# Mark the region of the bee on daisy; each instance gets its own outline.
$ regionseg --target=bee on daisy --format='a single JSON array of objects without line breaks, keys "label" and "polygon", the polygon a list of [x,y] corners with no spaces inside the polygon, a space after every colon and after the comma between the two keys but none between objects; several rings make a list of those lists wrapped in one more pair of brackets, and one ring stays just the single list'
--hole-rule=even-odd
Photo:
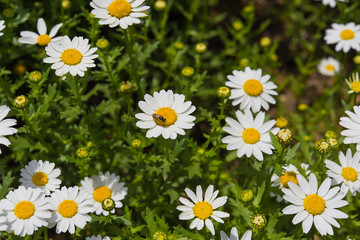
[{"label": "bee on daisy", "polygon": [[55,168],[55,164],[48,161],[36,160],[31,160],[25,167],[21,169],[21,177],[19,181],[26,187],[37,188],[41,189],[47,195],[59,188],[60,188],[61,180],[58,178],[61,173],[61,169]]},{"label": "bee on daisy", "polygon": [[104,0],[91,0],[90,5],[93,9],[91,12],[95,17],[100,19],[99,22],[100,25],[108,25],[112,28],[118,26],[124,29],[126,29],[130,26],[134,24],[138,24],[141,22],[139,18],[148,16],[148,14],[144,12],[150,8],[150,6],[142,5],[145,0],[108,0],[102,1]]},{"label": "bee on daisy", "polygon": [[332,178],[333,185],[341,184],[341,190],[345,195],[349,190],[355,197],[356,192],[360,192],[360,152],[356,152],[353,156],[350,148],[348,148],[345,156],[340,150],[338,157],[341,165],[339,165],[333,161],[326,159],[325,161],[325,165],[328,170],[326,172],[328,176]]},{"label": "bee on daisy", "polygon": [[45,58],[43,62],[52,64],[51,68],[56,70],[55,73],[58,76],[62,76],[69,72],[73,76],[80,75],[78,76],[83,77],[87,68],[91,68],[96,66],[93,60],[99,56],[95,53],[97,49],[96,47],[90,48],[89,40],[85,38],[81,37],[74,37],[71,41],[68,36],[63,36],[59,41],[55,42],[51,42],[45,49],[46,53],[49,57]]},{"label": "bee on daisy", "polygon": [[144,129],[149,129],[146,134],[146,138],[157,137],[162,135],[164,139],[176,139],[177,134],[185,135],[185,131],[182,129],[191,129],[194,125],[195,117],[189,114],[194,112],[196,108],[192,105],[191,101],[185,101],[185,96],[181,94],[174,94],[172,90],[165,91],[164,89],[159,92],[154,92],[153,96],[146,94],[144,97],[146,101],[140,101],[138,104],[143,113],[136,114],[135,117],[140,120],[136,124],[137,127]]},{"label": "bee on daisy", "polygon": [[352,22],[345,24],[341,24],[333,23],[331,29],[327,29],[325,33],[325,38],[324,38],[327,44],[336,44],[335,50],[337,51],[337,52],[342,50],[346,53],[347,52],[351,49],[353,49],[357,51],[360,51],[360,25],[356,25]]},{"label": "bee on daisy", "polygon": [[1,31],[5,28],[5,21],[4,20],[0,20],[0,36],[4,35],[3,34]]},{"label": "bee on daisy", "polygon": [[39,18],[37,22],[37,27],[38,33],[33,32],[29,31],[21,31],[20,34],[21,37],[17,40],[21,43],[26,44],[33,44],[31,45],[37,44],[43,46],[47,46],[50,42],[54,42],[59,40],[63,37],[59,36],[60,37],[55,37],[56,34],[63,24],[61,23],[57,24],[51,29],[49,34],[47,34],[47,27],[45,22],[43,18]]},{"label": "bee on daisy", "polygon": [[284,188],[282,190],[285,194],[283,198],[292,204],[286,207],[281,211],[286,215],[296,214],[291,222],[295,225],[302,222],[303,233],[308,233],[314,223],[316,229],[319,231],[322,236],[329,234],[330,235],[334,234],[332,226],[340,227],[339,223],[334,219],[338,218],[341,219],[349,217],[348,215],[338,210],[338,208],[348,205],[346,200],[341,199],[345,197],[344,193],[339,192],[340,188],[336,187],[330,189],[331,183],[331,178],[326,178],[318,188],[318,182],[315,175],[311,173],[308,182],[302,175],[298,174],[297,177],[298,185],[292,182],[288,183],[290,189]]},{"label": "bee on daisy", "polygon": [[245,67],[245,71],[240,71],[234,70],[232,75],[227,75],[228,81],[224,84],[231,88],[231,92],[230,99],[234,99],[232,103],[235,106],[240,104],[240,110],[251,109],[255,113],[260,111],[261,107],[268,111],[269,107],[269,103],[274,105],[277,101],[272,97],[279,94],[274,90],[278,87],[274,83],[270,81],[270,75],[266,75],[262,76],[262,69],[253,70],[249,67]]},{"label": "bee on daisy", "polygon": [[185,191],[190,200],[180,197],[179,201],[183,204],[177,207],[177,211],[178,210],[183,212],[179,215],[179,220],[189,220],[194,219],[190,225],[190,229],[194,229],[201,230],[205,225],[214,236],[215,232],[214,226],[210,218],[221,223],[225,222],[221,219],[231,216],[227,213],[222,211],[214,210],[224,205],[227,201],[227,196],[217,197],[219,190],[214,191],[214,185],[209,185],[204,194],[202,189],[200,185],[196,187],[196,194],[188,188],[185,189]]},{"label": "bee on daisy", "polygon": [[340,65],[339,61],[334,58],[330,57],[329,57],[321,60],[317,66],[319,73],[326,76],[333,76],[338,73],[340,69]]},{"label": "bee on daisy", "polygon": [[49,207],[52,212],[52,216],[49,220],[49,228],[56,226],[56,233],[58,234],[62,232],[68,232],[71,234],[75,234],[75,227],[84,228],[87,222],[91,220],[89,213],[94,212],[94,207],[86,192],[80,191],[77,186],[68,188],[64,186],[60,189],[56,189],[51,195],[49,199]]},{"label": "bee on daisy", "polygon": [[115,214],[115,208],[120,208],[124,205],[120,202],[126,197],[128,188],[124,187],[125,183],[120,181],[120,176],[118,176],[113,173],[111,175],[108,171],[104,174],[100,171],[98,175],[90,177],[92,178],[87,177],[81,181],[81,185],[80,189],[88,194],[92,205],[94,206],[94,210],[97,215],[102,214],[106,216],[110,213],[104,210],[102,204],[104,200],[111,198],[115,203],[115,207],[110,212]]},{"label": "bee on daisy", "polygon": [[[7,146],[8,146],[12,143],[4,136],[12,135],[16,133],[17,133],[17,129],[13,128],[17,123],[16,119],[10,119],[12,118],[6,119],[4,119],[9,112],[10,112],[10,108],[5,105],[1,105],[3,106],[0,106],[0,144]],[[0,149],[0,155],[2,152],[0,147]]]},{"label": "bee on daisy", "polygon": [[254,156],[258,161],[263,161],[263,152],[267,154],[273,154],[272,149],[274,149],[269,133],[272,132],[275,136],[279,130],[279,128],[273,128],[276,122],[275,120],[272,120],[265,122],[265,112],[259,112],[254,119],[254,117],[251,111],[247,109],[244,114],[239,110],[235,112],[237,119],[238,120],[228,117],[225,120],[229,127],[225,126],[223,130],[231,135],[222,138],[222,142],[226,144],[227,150],[237,150],[237,155],[239,158],[245,155],[249,158],[249,157]]},{"label": "bee on daisy", "polygon": [[10,191],[6,196],[6,198],[1,200],[1,207],[4,213],[3,213],[6,218],[7,231],[10,232],[14,231],[14,234],[24,237],[26,235],[32,235],[39,228],[43,226],[47,226],[49,220],[51,216],[50,207],[46,198],[42,190],[40,189],[26,188],[23,186],[19,186],[19,188],[13,191]]}]

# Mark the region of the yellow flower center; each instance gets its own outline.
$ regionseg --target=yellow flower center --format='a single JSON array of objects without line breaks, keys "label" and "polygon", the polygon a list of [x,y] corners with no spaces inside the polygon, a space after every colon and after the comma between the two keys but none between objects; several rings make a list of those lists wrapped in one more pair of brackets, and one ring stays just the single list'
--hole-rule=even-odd
[{"label": "yellow flower center", "polygon": [[168,107],[161,107],[163,108],[159,108],[152,117],[156,124],[162,126],[169,126],[175,123],[177,119],[177,115],[174,110]]},{"label": "yellow flower center", "polygon": [[257,143],[260,139],[260,135],[259,131],[254,128],[246,128],[242,133],[242,137],[244,142],[248,144],[253,144]]},{"label": "yellow flower center", "polygon": [[350,40],[354,38],[355,36],[355,35],[354,31],[353,31],[349,29],[347,29],[343,30],[340,34],[340,37],[344,40]]},{"label": "yellow flower center", "polygon": [[351,181],[353,182],[357,180],[358,176],[358,175],[354,168],[350,167],[345,167],[347,168],[343,168],[342,173],[342,175],[346,181]]},{"label": "yellow flower center", "polygon": [[209,203],[205,201],[201,201],[196,203],[193,208],[194,215],[198,218],[202,220],[206,220],[207,219],[212,215],[213,211],[213,207]]},{"label": "yellow flower center", "polygon": [[304,207],[306,211],[313,215],[320,215],[325,209],[325,203],[324,199],[316,194],[309,194],[311,195],[307,195],[304,200]]},{"label": "yellow flower center", "polygon": [[74,49],[68,49],[64,50],[60,57],[63,62],[68,65],[76,65],[80,63],[82,59],[83,56],[82,55],[78,50]]},{"label": "yellow flower center", "polygon": [[37,172],[33,175],[32,179],[33,183],[37,186],[45,186],[48,182],[48,177],[46,173],[39,171],[41,172]]},{"label": "yellow flower center", "polygon": [[96,188],[93,193],[93,198],[94,196],[95,201],[100,202],[100,203],[104,201],[104,199],[111,198],[112,194],[112,192],[109,188],[105,186],[101,186],[101,187]]},{"label": "yellow flower center", "polygon": [[78,206],[76,202],[72,200],[65,200],[61,202],[58,208],[58,212],[65,218],[71,218],[77,214],[78,210]]},{"label": "yellow flower center", "polygon": [[260,81],[253,79],[249,79],[244,83],[243,88],[246,94],[250,96],[257,96],[261,94],[263,90],[263,86],[260,82]]},{"label": "yellow flower center", "polygon": [[108,11],[110,15],[119,19],[129,15],[131,13],[132,9],[132,8],[128,1],[124,0],[114,0],[108,7]]},{"label": "yellow flower center", "polygon": [[360,81],[356,81],[352,83],[351,82],[351,87],[350,87],[354,92],[359,93],[360,91]]},{"label": "yellow flower center", "polygon": [[51,37],[47,34],[42,34],[44,35],[40,35],[37,39],[37,43],[42,46],[49,45],[47,44],[51,41]]},{"label": "yellow flower center", "polygon": [[284,172],[284,174],[280,177],[280,181],[283,187],[287,187],[288,189],[288,182],[290,181],[296,184],[298,184],[298,181],[296,177],[297,174],[295,172],[291,171],[289,172]]},{"label": "yellow flower center", "polygon": [[334,65],[330,64],[327,64],[329,65],[325,65],[327,66],[325,67],[327,71],[335,71],[335,69]]},{"label": "yellow flower center", "polygon": [[35,207],[33,203],[29,201],[22,201],[18,203],[17,203],[14,209],[14,214],[20,219],[28,219],[33,215],[35,211]]}]

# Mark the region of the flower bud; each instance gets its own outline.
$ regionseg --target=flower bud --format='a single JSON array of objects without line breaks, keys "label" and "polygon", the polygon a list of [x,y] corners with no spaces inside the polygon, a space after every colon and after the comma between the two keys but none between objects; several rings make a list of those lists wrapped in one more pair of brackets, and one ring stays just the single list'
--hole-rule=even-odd
[{"label": "flower bud", "polygon": [[339,147],[339,145],[338,141],[334,138],[328,138],[327,141],[329,144],[331,149],[335,149]]},{"label": "flower bud", "polygon": [[28,105],[29,101],[28,103],[28,98],[24,95],[19,95],[21,96],[17,96],[14,100],[13,103],[15,107],[15,108],[20,109],[26,108],[25,107]]},{"label": "flower bud", "polygon": [[84,159],[88,157],[89,155],[89,150],[88,152],[87,148],[79,148],[76,153],[77,157],[81,159]]},{"label": "flower bud", "polygon": [[131,147],[138,148],[141,146],[141,140],[139,139],[134,139],[131,144],[133,146]]},{"label": "flower bud", "polygon": [[283,129],[279,130],[279,131],[276,136],[279,142],[286,145],[287,144],[289,144],[292,140],[292,134],[290,130],[288,129]]},{"label": "flower bud", "polygon": [[254,192],[251,190],[246,190],[242,192],[241,197],[241,201],[246,202],[248,202],[252,200],[254,196]]},{"label": "flower bud", "polygon": [[223,87],[219,87],[217,90],[217,96],[220,98],[224,98],[222,99],[228,98],[231,94],[231,92],[229,88],[224,86]]},{"label": "flower bud", "polygon": [[242,29],[244,26],[242,22],[238,20],[236,21],[234,21],[232,25],[233,28],[238,31]]},{"label": "flower bud", "polygon": [[42,77],[42,73],[39,71],[33,71],[28,75],[28,79],[32,82],[37,83],[41,81]]},{"label": "flower bud", "polygon": [[331,138],[335,138],[336,140],[336,136],[337,137],[335,132],[330,130],[329,130],[325,132],[325,138],[327,139]]},{"label": "flower bud", "polygon": [[112,211],[115,207],[115,201],[111,198],[107,198],[103,200],[101,204],[103,210],[111,212],[109,211]]},{"label": "flower bud", "polygon": [[260,229],[264,228],[267,224],[267,220],[265,216],[260,214],[256,214],[256,215],[252,217],[251,222],[254,228],[259,229]]},{"label": "flower bud", "polygon": [[262,39],[261,37],[260,44],[262,47],[267,47],[271,45],[272,41],[269,37],[263,37]]},{"label": "flower bud", "polygon": [[157,11],[163,11],[166,7],[166,2],[163,0],[157,0],[154,4],[154,9]]},{"label": "flower bud", "polygon": [[331,148],[329,143],[323,139],[321,140],[320,140],[315,143],[315,147],[319,154],[324,155],[325,155],[330,152]]},{"label": "flower bud", "polygon": [[62,8],[65,9],[69,9],[71,6],[71,1],[69,0],[62,0]]},{"label": "flower bud", "polygon": [[165,233],[161,231],[156,231],[158,232],[155,232],[153,236],[153,240],[166,240],[167,238]]},{"label": "flower bud", "polygon": [[199,43],[195,45],[195,51],[198,53],[202,53],[206,52],[207,48],[207,46],[203,43]]},{"label": "flower bud", "polygon": [[97,40],[96,45],[99,49],[105,49],[109,46],[109,42],[108,40],[104,38],[101,38]]},{"label": "flower bud", "polygon": [[284,118],[284,117],[280,117],[276,119],[276,123],[275,125],[280,128],[284,128],[287,127],[288,123],[287,119]]},{"label": "flower bud", "polygon": [[193,68],[188,66],[186,67],[184,67],[181,72],[182,75],[188,77],[192,76],[194,73],[195,72]]},{"label": "flower bud", "polygon": [[132,84],[128,81],[124,82],[124,80],[121,84],[120,90],[122,91],[120,92],[130,92],[132,88]]}]

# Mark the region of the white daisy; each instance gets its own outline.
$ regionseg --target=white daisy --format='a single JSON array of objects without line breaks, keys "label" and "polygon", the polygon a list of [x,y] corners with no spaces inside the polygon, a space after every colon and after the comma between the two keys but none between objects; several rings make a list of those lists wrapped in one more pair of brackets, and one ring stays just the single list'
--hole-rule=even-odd
[{"label": "white daisy", "polygon": [[7,219],[7,231],[10,232],[14,231],[15,235],[19,235],[23,237],[26,235],[31,235],[39,228],[43,226],[47,226],[47,220],[51,217],[51,213],[49,210],[49,206],[48,201],[45,197],[44,193],[39,189],[26,188],[23,186],[19,186],[19,188],[13,191],[10,191],[6,196],[6,198],[1,201],[1,206],[4,212]]},{"label": "white daisy", "polygon": [[[293,164],[289,164],[282,167],[284,171],[283,170],[283,175],[279,177],[278,175],[274,174],[272,175],[271,180],[272,183],[271,186],[275,187],[279,186],[281,188],[288,188],[288,182],[290,181],[296,184],[298,184],[298,182],[296,176],[300,173],[297,168]],[[305,170],[306,175],[310,174],[310,170],[308,170],[309,166],[309,165],[305,163],[301,163],[301,167],[304,171]]]},{"label": "white daisy", "polygon": [[75,226],[80,228],[84,228],[87,222],[91,220],[89,213],[94,211],[94,207],[92,205],[92,201],[88,197],[87,193],[80,190],[77,186],[68,188],[64,186],[60,189],[62,190],[57,189],[54,193],[51,194],[51,198],[49,200],[50,206],[50,210],[53,210],[52,215],[49,221],[49,227],[52,227],[56,225],[56,233],[66,232],[69,231],[72,235],[75,231]]},{"label": "white daisy", "polygon": [[327,44],[336,44],[335,50],[338,51],[342,50],[345,52],[347,52],[352,48],[357,51],[360,51],[360,25],[356,25],[352,22],[345,24],[341,24],[333,23],[332,25],[332,29],[327,29],[325,34],[325,38],[324,38]]},{"label": "white daisy", "polygon": [[244,114],[239,110],[235,112],[238,121],[228,117],[225,120],[230,127],[223,127],[223,130],[232,135],[222,138],[222,142],[229,145],[226,146],[228,150],[237,150],[237,156],[241,157],[245,154],[248,158],[252,155],[260,161],[263,161],[263,156],[262,152],[268,154],[272,154],[273,147],[269,132],[271,131],[275,136],[279,130],[279,128],[272,128],[276,122],[275,120],[271,120],[264,123],[265,116],[265,112],[259,112],[254,120],[253,115],[249,109],[247,109]]},{"label": "white daisy", "polygon": [[232,103],[233,106],[240,104],[240,109],[242,110],[251,108],[254,113],[259,112],[262,106],[265,110],[269,110],[269,103],[274,104],[276,103],[275,99],[270,95],[279,95],[275,90],[277,87],[273,82],[269,81],[271,75],[262,76],[262,69],[253,70],[249,67],[245,67],[245,71],[240,71],[234,70],[232,75],[228,75],[227,77],[230,81],[226,81],[225,85],[235,89],[231,89],[231,94],[230,99],[235,99]]},{"label": "white daisy", "polygon": [[27,187],[38,188],[44,191],[46,195],[50,195],[50,191],[54,191],[60,187],[61,180],[57,178],[61,173],[60,169],[54,169],[55,164],[48,161],[43,162],[42,160],[37,161],[32,159],[25,167],[21,169],[21,177],[19,181],[21,182],[23,186]]},{"label": "white daisy", "polygon": [[356,150],[360,152],[360,106],[353,106],[354,112],[349,111],[345,111],[345,113],[350,117],[341,117],[340,120],[339,124],[345,128],[347,128],[348,129],[342,131],[340,134],[345,137],[343,143],[348,144],[356,143]]},{"label": "white daisy", "polygon": [[21,43],[28,44],[38,44],[42,46],[47,46],[50,42],[59,40],[63,37],[54,37],[63,24],[61,23],[60,23],[56,25],[51,29],[49,34],[47,34],[47,29],[46,24],[43,18],[39,18],[37,22],[37,27],[38,33],[33,32],[29,31],[21,31],[20,33],[21,37],[17,40]]},{"label": "white daisy", "polygon": [[97,49],[96,47],[90,48],[89,40],[85,38],[81,37],[74,37],[71,41],[68,36],[63,36],[59,41],[55,42],[51,42],[45,49],[46,53],[49,57],[45,58],[43,61],[46,63],[52,63],[51,68],[56,69],[55,74],[58,76],[62,76],[70,71],[70,74],[74,76],[78,75],[82,77],[84,76],[84,72],[89,68],[96,66],[93,59],[98,57],[98,54],[93,54]]},{"label": "white daisy", "polygon": [[147,138],[162,136],[166,139],[170,138],[175,139],[178,134],[185,135],[185,131],[182,129],[191,129],[194,125],[195,117],[190,115],[196,108],[191,105],[191,101],[185,101],[185,96],[181,94],[174,94],[172,90],[165,91],[161,89],[160,93],[154,92],[153,96],[146,94],[144,97],[146,101],[140,101],[138,104],[140,108],[144,113],[139,113],[134,116],[140,120],[135,124],[140,128],[149,129],[146,134]]},{"label": "white daisy", "polygon": [[[115,203],[115,208],[121,208],[124,205],[119,201],[123,200],[127,193],[128,188],[124,187],[125,183],[120,181],[120,177],[114,174],[110,174],[108,171],[104,175],[101,171],[98,175],[90,177],[92,178],[87,177],[81,181],[81,185],[80,189],[87,193],[90,197],[91,203],[94,207],[94,212],[98,215],[102,214],[106,216],[110,213],[102,209],[102,203],[104,199],[111,198]],[[110,211],[115,214],[115,209]]]},{"label": "white daisy", "polygon": [[96,236],[86,237],[86,239],[84,240],[112,240],[107,236],[103,238],[102,239],[101,235]]},{"label": "white daisy", "polygon": [[4,35],[3,34],[1,31],[5,28],[5,21],[4,20],[0,20],[0,36]]},{"label": "white daisy", "polygon": [[360,157],[360,152],[356,152],[353,157],[350,147],[346,152],[346,156],[340,151],[338,156],[341,166],[334,162],[330,160],[326,159],[325,162],[325,166],[329,169],[326,173],[332,178],[332,183],[335,185],[342,183],[341,187],[341,191],[345,194],[349,191],[355,196],[356,195],[356,191],[360,192],[360,163],[359,165]]},{"label": "white daisy", "polygon": [[340,65],[339,61],[334,58],[330,57],[328,58],[323,58],[319,63],[317,66],[318,70],[322,75],[329,76],[333,76],[337,73],[338,73],[340,69]]},{"label": "white daisy", "polygon": [[346,195],[338,191],[341,189],[337,187],[330,189],[331,182],[331,178],[326,178],[318,189],[318,183],[315,175],[311,173],[309,178],[309,182],[300,174],[297,175],[298,185],[292,182],[288,183],[290,189],[284,188],[282,190],[285,194],[283,198],[293,204],[284,208],[282,211],[285,215],[296,214],[292,221],[294,225],[302,222],[303,233],[308,233],[314,223],[316,228],[322,236],[327,234],[333,235],[333,229],[331,225],[336,227],[340,227],[339,223],[334,218],[347,218],[348,215],[336,209],[348,205],[347,201],[341,199]]},{"label": "white daisy", "polygon": [[[12,135],[16,133],[17,133],[17,129],[11,127],[15,125],[16,125],[17,122],[16,119],[4,119],[9,112],[10,110],[10,108],[5,105],[1,105],[3,106],[0,106],[0,144],[2,144],[6,146],[8,146],[12,143],[4,136]],[[0,148],[0,154],[2,153]]]},{"label": "white daisy", "polygon": [[[224,231],[222,231],[220,232],[221,238],[221,240],[239,240],[238,232],[236,228],[234,227],[232,227],[230,232],[230,236],[228,237]],[[252,231],[249,230],[245,232],[245,233],[241,239],[242,240],[251,240],[252,236]]]},{"label": "white daisy", "polygon": [[[7,219],[3,212],[1,208],[0,209],[0,232],[2,231],[6,231],[7,229]],[[2,204],[2,202],[0,199],[0,204]]]},{"label": "white daisy", "polygon": [[333,8],[336,6],[336,1],[343,2],[345,2],[345,0],[322,0],[322,4],[326,6],[327,5],[328,5]]},{"label": "white daisy", "polygon": [[230,214],[220,211],[214,210],[224,205],[227,201],[227,196],[216,198],[219,192],[219,190],[214,191],[214,186],[210,184],[206,190],[204,197],[200,184],[196,189],[196,194],[191,190],[187,188],[184,190],[191,201],[181,196],[179,200],[183,205],[178,206],[177,209],[182,212],[179,216],[179,220],[189,220],[195,218],[190,225],[190,229],[194,229],[196,227],[197,230],[201,230],[205,225],[214,236],[215,234],[215,230],[212,222],[210,219],[210,217],[216,221],[221,223],[225,223],[222,219],[230,216]]},{"label": "white daisy", "polygon": [[148,15],[144,11],[150,8],[147,6],[141,6],[145,0],[91,0],[90,5],[94,8],[91,12],[96,18],[100,18],[99,25],[108,25],[112,28],[119,25],[122,29],[127,29],[129,25],[138,24],[141,22],[139,17],[145,17]]},{"label": "white daisy", "polygon": [[353,73],[352,76],[346,79],[345,80],[345,81],[349,88],[348,94],[353,94],[351,93],[359,94],[360,92],[360,82],[359,73],[357,72],[358,73]]}]

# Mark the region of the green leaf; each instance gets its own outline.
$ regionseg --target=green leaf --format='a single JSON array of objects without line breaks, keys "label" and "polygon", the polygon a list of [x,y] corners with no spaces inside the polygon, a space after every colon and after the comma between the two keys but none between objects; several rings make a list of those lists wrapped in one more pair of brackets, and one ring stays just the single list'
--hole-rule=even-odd
[{"label": "green leaf", "polygon": [[63,119],[68,117],[77,118],[78,116],[81,112],[81,108],[79,106],[76,106],[72,107],[68,107],[65,111],[60,113],[60,119]]},{"label": "green leaf", "polygon": [[6,176],[4,176],[5,172],[4,173],[4,169],[2,169],[1,174],[3,176],[2,179],[2,184],[0,186],[0,199],[4,198],[7,194],[9,192],[9,188],[14,180],[16,178],[11,176],[12,174],[12,172],[11,171],[7,172]]},{"label": "green leaf", "polygon": [[272,132],[269,132],[273,145],[279,154],[279,152],[282,152],[282,146],[278,141],[277,139]]},{"label": "green leaf", "polygon": [[262,197],[265,191],[265,181],[263,181],[260,187],[259,189],[258,187],[257,193],[254,199],[254,202],[253,203],[255,207],[258,207],[260,205]]}]

